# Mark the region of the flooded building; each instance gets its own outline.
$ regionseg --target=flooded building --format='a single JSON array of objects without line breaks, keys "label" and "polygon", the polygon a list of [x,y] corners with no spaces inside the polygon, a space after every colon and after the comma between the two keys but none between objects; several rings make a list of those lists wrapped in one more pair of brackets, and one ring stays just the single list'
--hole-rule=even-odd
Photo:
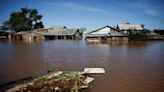
[{"label": "flooded building", "polygon": [[153,31],[156,33],[161,35],[164,36],[164,29],[154,29]]},{"label": "flooded building", "polygon": [[5,31],[1,25],[0,28],[0,39],[4,39],[8,38],[8,34],[9,34],[6,30]]},{"label": "flooded building", "polygon": [[121,32],[118,30],[114,28],[109,26],[105,26],[105,27],[100,28],[85,34],[85,37],[86,41],[97,41],[106,40],[110,41],[117,40],[127,40],[128,38],[127,39],[127,34],[123,33],[124,32]]},{"label": "flooded building", "polygon": [[134,32],[141,31],[145,30],[144,25],[140,24],[134,24],[126,23],[124,24],[119,24],[117,25],[117,29],[125,33],[129,34],[129,32]]},{"label": "flooded building", "polygon": [[17,33],[11,34],[11,39],[18,40],[30,41],[33,40],[44,40],[44,35],[39,32],[35,31],[22,31]]},{"label": "flooded building", "polygon": [[63,27],[59,27],[55,26],[56,27],[51,27],[47,29],[37,29],[30,31],[26,31],[16,32],[11,34],[11,39],[16,40],[36,40],[51,39],[72,39],[70,40],[81,39],[82,37],[82,32],[78,29],[73,28],[75,29],[67,29],[64,25]]},{"label": "flooded building", "polygon": [[47,32],[42,32],[45,38],[48,39],[69,39],[73,40],[77,39],[81,39],[82,35],[82,33],[78,30],[80,29],[74,29],[76,28],[72,29],[69,29],[65,26],[56,26],[48,28]]},{"label": "flooded building", "polygon": [[154,32],[148,32],[150,33],[146,33],[146,37],[147,36],[149,40],[164,40],[164,36],[161,35]]}]

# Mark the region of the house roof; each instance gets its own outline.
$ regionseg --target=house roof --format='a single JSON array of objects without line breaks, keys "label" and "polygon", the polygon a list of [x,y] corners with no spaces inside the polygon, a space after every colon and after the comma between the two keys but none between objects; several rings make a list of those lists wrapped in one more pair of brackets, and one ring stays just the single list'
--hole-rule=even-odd
[{"label": "house roof", "polygon": [[21,32],[17,32],[16,34],[21,35],[27,34],[32,32],[30,31],[19,31]]},{"label": "house roof", "polygon": [[63,28],[65,29],[60,29],[56,28],[58,29],[48,29],[48,32],[44,32],[43,35],[51,36],[52,35],[75,35],[77,31],[78,32],[80,30],[76,29],[69,29]]},{"label": "house roof", "polygon": [[[107,26],[102,27],[90,32],[86,33],[87,34],[88,34],[98,31],[107,27],[113,29],[115,28],[112,27],[107,25]],[[114,29],[118,31],[120,30]]]},{"label": "house roof", "polygon": [[53,26],[51,27],[47,28],[49,29],[64,29],[68,27],[65,26]]},{"label": "house roof", "polygon": [[[118,30],[112,27],[107,25],[108,26],[105,26],[90,32],[85,34],[86,37],[94,37],[92,36],[97,37],[98,37],[101,36],[99,37],[104,36],[127,36],[125,33],[121,32]],[[103,34],[91,34],[98,31],[102,29],[104,29],[105,28],[109,28],[113,30],[109,33]]]},{"label": "house roof", "polygon": [[35,34],[44,35],[40,32],[34,31],[23,31],[15,33],[19,35],[24,35],[34,33]]},{"label": "house roof", "polygon": [[161,36],[161,35],[154,32],[149,32],[151,33],[146,33],[146,35],[151,36]]},{"label": "house roof", "polygon": [[144,28],[142,24],[118,24],[117,26],[119,30],[131,30],[129,29],[136,30],[143,30]]}]

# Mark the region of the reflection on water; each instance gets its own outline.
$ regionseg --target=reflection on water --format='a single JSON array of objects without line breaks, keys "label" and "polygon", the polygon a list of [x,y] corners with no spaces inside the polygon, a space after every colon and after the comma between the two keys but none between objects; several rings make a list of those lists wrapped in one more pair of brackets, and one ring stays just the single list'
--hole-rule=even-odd
[{"label": "reflection on water", "polygon": [[127,40],[86,40],[86,44],[104,44],[117,45],[125,45],[129,43],[129,41]]},{"label": "reflection on water", "polygon": [[35,76],[39,74],[43,74],[49,70],[53,71],[54,70],[82,70],[86,67],[100,67],[104,68],[107,72],[106,74],[100,77],[97,77],[93,84],[93,88],[89,91],[94,92],[162,92],[164,84],[164,67],[163,69],[164,64],[163,59],[164,61],[164,42],[146,42],[142,41],[123,43],[94,43],[86,43],[83,41],[59,40],[51,40],[43,42],[27,44],[19,42],[0,41],[0,84],[14,80],[31,76]]}]

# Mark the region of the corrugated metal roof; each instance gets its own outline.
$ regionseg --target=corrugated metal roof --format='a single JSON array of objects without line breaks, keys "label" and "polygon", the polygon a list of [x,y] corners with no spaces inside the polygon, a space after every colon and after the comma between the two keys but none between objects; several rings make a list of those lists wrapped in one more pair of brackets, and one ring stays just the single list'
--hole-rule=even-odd
[{"label": "corrugated metal roof", "polygon": [[140,24],[118,24],[118,29],[121,30],[131,30],[129,29],[134,30],[143,30],[144,29],[142,25]]},{"label": "corrugated metal roof", "polygon": [[44,32],[43,35],[75,35],[78,30],[79,29],[48,29],[48,32]]},{"label": "corrugated metal roof", "polygon": [[32,34],[30,33],[36,34],[34,33],[38,34],[43,35],[43,33],[36,31],[20,31],[22,32],[17,32],[16,34],[21,35]]},{"label": "corrugated metal roof", "polygon": [[49,29],[64,29],[68,27],[65,26],[53,26],[51,27],[47,28]]},{"label": "corrugated metal roof", "polygon": [[21,32],[17,32],[16,34],[21,35],[27,34],[32,32],[30,31],[19,31]]},{"label": "corrugated metal roof", "polygon": [[87,34],[84,36],[89,37],[108,37],[112,35],[108,34]]}]

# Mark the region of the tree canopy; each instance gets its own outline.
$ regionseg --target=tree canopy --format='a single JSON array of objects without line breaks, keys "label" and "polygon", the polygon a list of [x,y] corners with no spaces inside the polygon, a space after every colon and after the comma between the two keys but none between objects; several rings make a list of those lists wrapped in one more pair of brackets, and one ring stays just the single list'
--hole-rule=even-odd
[{"label": "tree canopy", "polygon": [[34,29],[43,28],[44,28],[44,26],[42,22],[37,22],[39,23],[35,23],[34,28]]},{"label": "tree canopy", "polygon": [[[32,9],[25,7],[26,8],[21,8],[20,11],[16,12],[12,12],[10,16],[9,20],[6,21],[2,24],[6,27],[9,28],[13,31],[19,32],[20,31],[29,31],[34,28],[34,26],[37,22],[38,24],[38,21],[42,19],[42,15],[38,14],[38,13],[37,9]],[[44,27],[43,25],[42,27]]]}]

